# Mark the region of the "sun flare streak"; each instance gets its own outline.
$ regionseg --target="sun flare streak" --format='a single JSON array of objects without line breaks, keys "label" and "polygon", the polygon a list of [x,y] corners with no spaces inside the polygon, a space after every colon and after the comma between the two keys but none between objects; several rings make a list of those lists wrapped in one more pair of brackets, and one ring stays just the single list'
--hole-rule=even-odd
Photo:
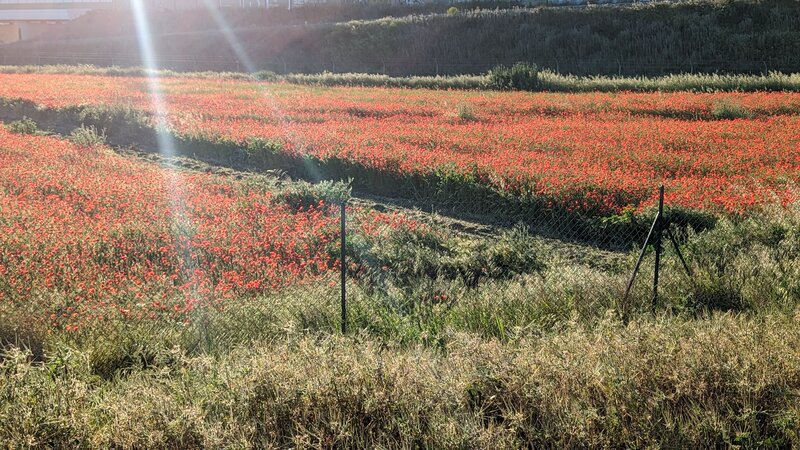
[{"label": "sun flare streak", "polygon": [[[162,88],[158,73],[157,55],[154,47],[146,10],[143,0],[131,0],[140,52],[146,72],[147,91],[149,95],[155,122],[158,151],[164,158],[171,158],[177,156],[176,148],[174,139],[170,132],[171,128],[169,120],[167,105],[162,95]],[[189,247],[191,242],[190,231],[193,227],[191,221],[186,212],[184,185],[181,174],[175,170],[166,169],[162,171],[168,196],[169,211],[176,247],[182,250],[183,275],[187,281],[191,279],[195,264],[190,256],[191,252]]]},{"label": "sun flare streak", "polygon": [[[238,39],[223,15],[220,12],[213,0],[203,0],[203,5],[209,13],[230,47],[233,51],[239,61],[248,73],[252,74],[256,73],[258,69],[252,59]],[[259,92],[270,108],[274,117],[279,124],[282,130],[283,139],[287,142],[292,144],[296,148],[302,148],[301,141],[298,134],[293,130],[291,125],[285,118],[278,104],[267,87],[260,86]],[[314,181],[322,181],[322,176],[318,169],[309,161],[303,158],[303,164],[305,171],[311,175]]]}]

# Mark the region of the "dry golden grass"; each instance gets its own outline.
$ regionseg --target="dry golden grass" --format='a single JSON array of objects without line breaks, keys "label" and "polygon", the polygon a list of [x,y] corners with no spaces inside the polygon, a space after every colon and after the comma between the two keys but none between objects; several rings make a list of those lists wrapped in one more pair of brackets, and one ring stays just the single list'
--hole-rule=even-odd
[{"label": "dry golden grass", "polygon": [[608,447],[690,448],[741,445],[748,447],[787,447],[800,445],[800,313],[751,317],[723,314],[697,321],[662,318],[622,324],[608,318],[592,329],[566,323],[562,332],[505,343],[468,334],[452,335],[444,351],[415,346],[403,348],[365,335],[343,338],[326,335],[289,336],[285,339],[237,349],[218,357],[187,355],[178,349],[161,351],[147,367],[138,367],[104,382],[91,373],[85,354],[64,348],[52,355],[44,365],[31,364],[22,351],[9,350],[0,370],[0,440],[7,442],[59,447],[182,448],[289,448],[431,448]]}]

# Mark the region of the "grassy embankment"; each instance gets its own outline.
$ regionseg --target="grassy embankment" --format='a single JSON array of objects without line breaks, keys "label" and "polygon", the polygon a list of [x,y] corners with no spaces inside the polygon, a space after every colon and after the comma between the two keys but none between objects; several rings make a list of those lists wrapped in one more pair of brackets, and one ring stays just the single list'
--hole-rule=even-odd
[{"label": "grassy embankment", "polygon": [[[363,12],[355,8],[308,7],[296,12],[252,9],[223,11],[224,20],[239,47],[253,63],[253,69],[287,73],[351,72],[364,73],[385,73],[392,76],[481,74],[497,65],[525,61],[559,73],[582,75],[662,75],[672,73],[763,73],[771,70],[792,73],[800,71],[800,13],[795,0],[734,1],[655,2],[651,4],[576,8],[551,7],[539,8],[494,9],[492,5],[458,5],[456,14],[443,14],[441,6],[405,8],[365,7]],[[48,57],[42,61],[137,65],[140,60],[133,14],[126,10],[97,11],[62,27],[62,31],[41,39],[9,45],[1,51],[10,61],[35,62],[38,54]],[[207,11],[149,11],[148,20],[156,52],[164,68],[234,70],[237,66],[228,36]]]}]

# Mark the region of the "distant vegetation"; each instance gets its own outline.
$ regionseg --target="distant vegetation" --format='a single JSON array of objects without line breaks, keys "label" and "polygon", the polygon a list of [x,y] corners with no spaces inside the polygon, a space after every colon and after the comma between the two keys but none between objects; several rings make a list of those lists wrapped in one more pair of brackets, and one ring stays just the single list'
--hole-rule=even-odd
[{"label": "distant vegetation", "polygon": [[281,82],[303,85],[380,87],[422,89],[461,90],[522,90],[560,92],[675,92],[679,91],[714,92],[800,91],[800,73],[786,74],[774,72],[764,75],[684,74],[650,77],[593,76],[583,77],[557,74],[548,70],[536,71],[532,66],[520,65],[516,67],[526,67],[530,77],[523,85],[518,78],[515,83],[509,75],[512,69],[501,66],[485,74],[475,75],[395,77],[379,74],[353,73],[279,74],[269,71],[262,71],[251,74],[239,72],[180,72],[165,70],[152,72],[140,67],[121,68],[117,67],[106,68],[87,65],[68,65],[32,66],[0,66],[0,73],[32,73],[73,74],[130,77],[147,76],[154,73],[161,77],[189,77]]},{"label": "distant vegetation", "polygon": [[[282,22],[269,17],[274,11],[228,11],[224,13],[237,39],[257,69],[280,73],[307,73],[332,72],[380,73],[394,76],[474,74],[487,72],[499,64],[508,66],[520,61],[536,63],[540,68],[562,74],[648,76],[676,73],[766,73],[771,71],[800,72],[800,3],[796,0],[739,1],[735,0],[610,7],[494,9],[459,9],[456,14],[443,8],[387,9],[385,19],[373,12],[316,14],[308,8],[305,21],[293,16]],[[86,62],[104,65],[139,65],[138,46],[130,13],[108,11],[80,19],[49,39],[12,45],[0,52],[16,64],[48,62]],[[151,26],[162,67],[183,70],[245,70],[243,63],[237,65],[234,51],[211,19],[199,13],[176,21],[176,12],[152,13]],[[36,59],[38,54],[50,55],[46,60]],[[364,18],[347,22],[347,17]]]}]

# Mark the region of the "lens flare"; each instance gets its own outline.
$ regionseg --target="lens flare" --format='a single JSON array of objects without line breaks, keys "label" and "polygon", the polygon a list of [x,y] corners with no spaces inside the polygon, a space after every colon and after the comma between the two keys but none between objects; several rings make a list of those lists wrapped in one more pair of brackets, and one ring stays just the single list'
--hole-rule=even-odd
[{"label": "lens flare", "polygon": [[[156,52],[153,43],[145,5],[143,0],[131,0],[140,53],[146,73],[147,90],[154,114],[158,151],[165,158],[175,157],[177,153],[169,122],[167,105],[162,96],[163,91],[158,74],[158,64]],[[193,227],[191,221],[186,213],[186,195],[184,191],[182,176],[178,171],[168,169],[162,171],[169,198],[170,212],[173,232],[177,248],[184,247],[191,242],[191,231]],[[194,261],[184,254],[184,278],[188,280],[195,267]],[[200,299],[194,298],[186,300],[195,302]]]}]

